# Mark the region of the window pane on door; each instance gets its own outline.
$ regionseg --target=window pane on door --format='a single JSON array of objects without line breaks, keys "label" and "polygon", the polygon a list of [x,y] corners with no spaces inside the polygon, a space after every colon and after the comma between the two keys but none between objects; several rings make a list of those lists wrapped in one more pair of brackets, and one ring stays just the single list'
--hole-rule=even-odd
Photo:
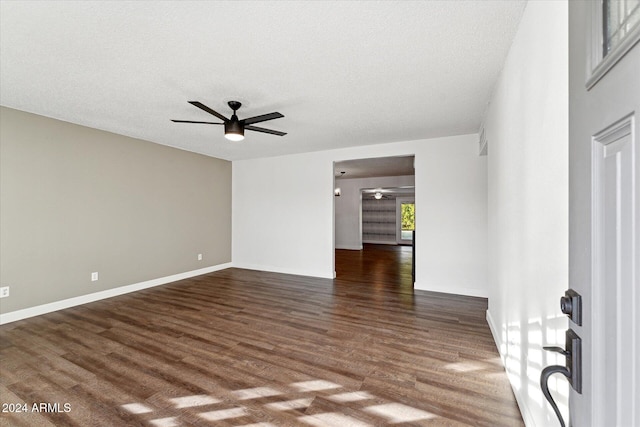
[{"label": "window pane on door", "polygon": [[636,27],[640,24],[640,0],[603,0],[603,22],[604,26],[603,31],[603,57],[605,57]]}]

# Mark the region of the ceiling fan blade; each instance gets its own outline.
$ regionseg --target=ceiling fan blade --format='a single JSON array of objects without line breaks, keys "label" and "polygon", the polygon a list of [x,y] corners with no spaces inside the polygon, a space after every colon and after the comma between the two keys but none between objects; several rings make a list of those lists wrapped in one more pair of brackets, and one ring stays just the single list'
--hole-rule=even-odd
[{"label": "ceiling fan blade", "polygon": [[207,124],[222,125],[225,123],[211,122],[198,121],[180,120],[172,120],[174,119],[170,120],[173,122],[180,123],[190,123],[203,124]]},{"label": "ceiling fan blade", "polygon": [[284,117],[281,113],[276,112],[253,117],[245,119],[242,120],[243,123],[247,125],[260,122],[271,120]]},{"label": "ceiling fan blade", "polygon": [[263,128],[254,126],[244,126],[245,131],[246,130],[250,130],[265,133],[281,136],[283,136],[287,134],[284,132],[277,131]]},{"label": "ceiling fan blade", "polygon": [[226,117],[203,104],[197,101],[187,101],[191,104],[217,117],[225,122],[225,123],[229,121]]}]

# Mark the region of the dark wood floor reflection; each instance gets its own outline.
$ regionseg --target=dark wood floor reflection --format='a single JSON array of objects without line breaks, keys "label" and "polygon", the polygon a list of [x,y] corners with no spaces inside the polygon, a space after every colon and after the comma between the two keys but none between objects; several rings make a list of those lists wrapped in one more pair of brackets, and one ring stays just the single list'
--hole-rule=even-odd
[{"label": "dark wood floor reflection", "polygon": [[[337,251],[338,280],[330,280],[238,269],[229,269],[155,288],[0,326],[0,393],[2,404],[12,404],[13,412],[0,413],[1,426],[239,426],[243,425],[282,426],[474,425],[497,426],[523,425],[484,317],[487,300],[410,290],[410,252],[368,247],[361,253]],[[34,412],[33,404],[49,403],[48,411]]]},{"label": "dark wood floor reflection", "polygon": [[384,287],[390,290],[396,290],[400,292],[411,293],[413,289],[412,276],[412,246],[407,246],[364,244],[363,250],[336,250],[335,262],[336,276],[339,282],[365,284]]}]

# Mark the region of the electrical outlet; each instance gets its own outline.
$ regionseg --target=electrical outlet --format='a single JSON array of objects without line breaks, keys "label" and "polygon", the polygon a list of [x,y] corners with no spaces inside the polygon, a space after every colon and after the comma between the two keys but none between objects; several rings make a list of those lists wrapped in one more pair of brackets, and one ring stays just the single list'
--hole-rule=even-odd
[{"label": "electrical outlet", "polygon": [[0,298],[2,298],[9,297],[10,293],[10,287],[8,286],[4,287],[0,287]]},{"label": "electrical outlet", "polygon": [[202,254],[198,254],[197,258],[200,262],[203,258]]},{"label": "electrical outlet", "polygon": [[91,281],[98,281],[98,272],[92,272],[91,275]]}]

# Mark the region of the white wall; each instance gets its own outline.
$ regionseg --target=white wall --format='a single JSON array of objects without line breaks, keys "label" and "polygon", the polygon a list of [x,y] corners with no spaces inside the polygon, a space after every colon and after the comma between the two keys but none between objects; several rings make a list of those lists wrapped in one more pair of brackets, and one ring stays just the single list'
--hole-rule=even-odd
[{"label": "white wall", "polygon": [[345,179],[336,179],[335,187],[340,187],[341,191],[341,196],[335,198],[335,247],[338,249],[353,249],[357,250],[362,249],[361,216],[361,190],[367,188],[388,188],[404,186],[414,186],[416,177],[412,176],[380,177]]},{"label": "white wall", "polygon": [[467,135],[351,148],[269,158],[246,160],[233,162],[233,264],[239,267],[333,278],[334,222],[333,161],[404,155],[415,155],[415,167],[417,226],[420,233],[416,253],[416,288],[460,294],[487,296],[486,271],[487,220],[486,199],[486,158],[477,155],[477,135]]},{"label": "white wall", "polygon": [[[566,317],[560,313],[559,299],[567,287],[568,271],[568,56],[567,5],[566,1],[548,2],[530,1],[527,6],[500,78],[495,88],[485,122],[485,129],[488,143],[489,275],[489,303],[488,318],[527,426],[555,426],[557,422],[539,387],[540,370],[548,364],[563,363],[565,359],[541,350],[543,345],[564,345],[564,331],[567,327]],[[568,389],[563,378],[551,381],[562,407],[566,411]]]},{"label": "white wall", "polygon": [[233,162],[232,173],[232,261],[235,266],[242,268],[333,278],[333,181],[332,161],[323,153],[309,153],[296,155]]}]

